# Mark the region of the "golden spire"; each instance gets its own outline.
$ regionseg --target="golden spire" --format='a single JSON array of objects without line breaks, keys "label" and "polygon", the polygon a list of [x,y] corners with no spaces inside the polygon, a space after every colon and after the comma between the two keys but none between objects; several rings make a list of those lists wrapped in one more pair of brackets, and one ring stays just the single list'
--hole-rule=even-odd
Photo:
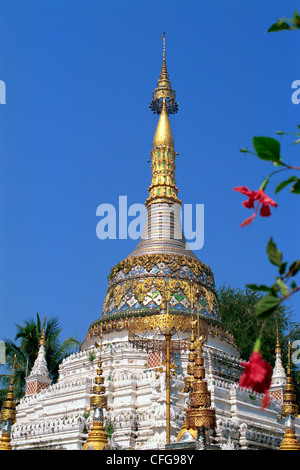
[{"label": "golden spire", "polygon": [[46,317],[45,315],[42,329],[42,331],[39,345],[41,346],[45,346],[45,327]]},{"label": "golden spire", "polygon": [[288,346],[288,353],[287,376],[287,381],[283,395],[283,403],[281,407],[281,412],[282,416],[287,416],[291,414],[298,415],[298,406],[296,403],[296,395],[294,392],[294,388],[293,381],[291,375],[291,345],[289,341]]},{"label": "golden spire", "polygon": [[196,322],[194,316],[194,298],[193,287],[191,283],[190,287],[191,295],[191,310],[192,314],[191,329],[191,334],[190,339],[189,350],[187,370],[187,375],[184,379],[185,386],[184,391],[191,392],[194,380],[194,370],[196,355],[196,351],[195,353],[196,348],[195,327]]},{"label": "golden spire", "polygon": [[195,351],[196,347],[196,342],[195,340],[194,327],[192,322],[192,330],[190,338],[189,351],[188,359],[187,372],[188,375],[184,378],[185,388],[184,390],[187,392],[190,392],[193,386],[194,378],[194,371],[196,355]]},{"label": "golden spire", "polygon": [[176,167],[175,163],[176,153],[174,149],[174,141],[169,118],[169,114],[174,114],[178,110],[178,105],[175,101],[176,94],[171,85],[167,71],[165,53],[165,36],[163,36],[163,62],[161,71],[157,86],[153,93],[153,99],[150,105],[153,112],[160,115],[153,141],[153,149],[151,153],[152,165],[151,164],[152,174],[151,184],[149,188],[149,196],[146,202],[146,207],[154,203],[160,203],[164,202],[182,204],[178,197],[178,190],[175,179],[175,171]]},{"label": "golden spire", "polygon": [[190,403],[186,413],[186,419],[181,430],[178,435],[177,439],[178,443],[186,431],[188,432],[196,439],[201,436],[205,448],[205,431],[209,429],[214,429],[216,425],[215,411],[211,406],[211,397],[205,380],[205,372],[204,361],[202,353],[202,344],[207,333],[207,325],[202,326],[203,333],[200,337],[200,326],[199,301],[201,293],[199,289],[196,288],[195,295],[197,303],[197,320],[192,322],[192,331],[190,345],[192,344],[193,358],[195,354],[194,332],[193,327],[196,322],[197,325],[196,357],[192,366],[193,374],[193,380],[188,379],[187,383],[191,384],[189,392],[190,398]]},{"label": "golden spire", "polygon": [[283,403],[281,406],[281,414],[286,418],[284,438],[280,446],[280,450],[300,450],[300,445],[298,441],[296,436],[295,429],[294,420],[298,413],[298,406],[296,402],[296,395],[294,392],[294,387],[291,375],[291,344],[289,341],[288,346],[288,353],[287,376],[287,381],[283,395]]},{"label": "golden spire", "polygon": [[92,388],[93,393],[90,400],[91,408],[94,408],[93,424],[88,436],[87,440],[82,450],[109,450],[109,446],[107,438],[107,434],[105,430],[104,424],[103,409],[107,404],[107,397],[105,394],[104,379],[103,375],[101,355],[102,351],[102,328],[101,326],[100,335],[100,344],[95,343],[95,347],[99,348],[100,354],[98,363],[97,374],[94,381],[93,390]]},{"label": "golden spire", "polygon": [[157,84],[157,88],[153,92],[153,98],[149,106],[154,114],[160,114],[162,109],[163,101],[165,98],[168,114],[173,114],[177,113],[178,109],[178,103],[175,101],[176,95],[175,91],[172,88],[171,84],[167,70],[166,60],[165,35],[165,31],[162,38],[163,42],[163,58],[161,72]]},{"label": "golden spire", "polygon": [[153,141],[153,148],[163,146],[170,147],[174,148],[174,141],[172,133],[169,119],[166,105],[166,101],[164,97],[161,112],[157,127]]},{"label": "golden spire", "polygon": [[186,412],[186,424],[188,429],[198,430],[201,429],[204,431],[210,429],[214,429],[216,424],[215,417],[215,412],[213,408],[211,408],[211,399],[205,379],[205,374],[204,361],[202,353],[202,340],[199,338],[197,358],[196,356],[194,370],[194,379],[192,391],[190,391],[190,405]]},{"label": "golden spire", "polygon": [[0,441],[0,450],[12,450],[11,441],[11,429],[12,425],[16,422],[16,411],[14,389],[14,374],[15,370],[18,366],[16,364],[16,355],[14,355],[13,371],[12,372],[10,383],[6,397],[1,414],[1,419],[2,435]]},{"label": "golden spire", "polygon": [[279,340],[279,336],[278,325],[277,323],[276,332],[276,343],[275,354],[281,354],[281,349]]}]

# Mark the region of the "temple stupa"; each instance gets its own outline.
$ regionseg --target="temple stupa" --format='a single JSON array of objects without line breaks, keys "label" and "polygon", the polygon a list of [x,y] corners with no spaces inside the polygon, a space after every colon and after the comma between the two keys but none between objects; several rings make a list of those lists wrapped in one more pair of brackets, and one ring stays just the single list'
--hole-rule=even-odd
[{"label": "temple stupa", "polygon": [[[189,248],[185,240],[180,219],[181,204],[175,178],[177,156],[169,117],[179,109],[169,77],[166,62],[165,35],[163,35],[163,50],[162,67],[150,106],[151,110],[159,116],[151,154],[151,183],[146,201],[147,217],[143,234],[135,250],[111,269],[101,316],[90,325],[79,352],[71,355],[62,362],[57,383],[43,387],[38,393],[34,392],[33,376],[27,381],[32,384],[17,407],[17,416],[12,432],[12,445],[14,449],[83,449],[93,425],[99,421],[106,430],[104,447],[112,449],[161,449],[175,442],[185,420],[190,398],[185,386],[185,379],[188,375],[189,353],[193,317],[197,312],[207,336],[201,352],[201,366],[205,372],[205,385],[209,391],[209,407],[214,410],[215,421],[212,440],[221,449],[279,449],[283,436],[283,420],[280,416],[281,400],[274,399],[266,410],[261,409],[261,396],[239,387],[238,383],[242,370],[240,354],[232,334],[221,322],[212,271]],[[99,369],[100,352],[97,343],[101,343],[101,378],[105,392],[105,406],[101,411],[101,418],[95,418],[90,403]],[[299,434],[299,420],[295,418],[295,429]],[[188,439],[195,439],[195,432],[189,432]]]}]

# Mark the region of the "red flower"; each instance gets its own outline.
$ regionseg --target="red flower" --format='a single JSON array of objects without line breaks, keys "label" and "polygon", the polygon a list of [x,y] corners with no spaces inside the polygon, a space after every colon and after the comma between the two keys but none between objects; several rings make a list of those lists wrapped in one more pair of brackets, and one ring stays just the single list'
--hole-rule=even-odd
[{"label": "red flower", "polygon": [[254,351],[251,356],[249,362],[243,362],[242,365],[244,367],[244,371],[239,382],[239,387],[249,388],[253,391],[259,393],[265,393],[264,397],[262,401],[262,408],[268,406],[269,402],[269,398],[268,391],[270,387],[272,379],[272,368],[270,364],[263,360],[261,355],[259,351]]},{"label": "red flower", "polygon": [[271,214],[271,213],[270,209],[268,205],[262,205],[261,209],[260,210],[260,215],[266,217],[266,216],[270,216]]},{"label": "red flower", "polygon": [[250,224],[254,218],[256,214],[255,212],[252,216],[245,220],[244,221],[241,225],[241,227],[243,227],[247,225],[251,225]]},{"label": "red flower", "polygon": [[[255,208],[254,214],[249,218],[244,221],[241,225],[241,227],[248,225],[252,222],[255,217],[260,206],[260,210],[259,214],[263,217],[267,217],[271,215],[270,206],[275,208],[279,205],[265,194],[264,190],[260,189],[256,191],[250,190],[245,186],[240,186],[232,189],[248,196],[247,200],[242,202],[242,205],[247,208],[251,209]],[[257,201],[256,209],[255,206],[255,201]]]}]

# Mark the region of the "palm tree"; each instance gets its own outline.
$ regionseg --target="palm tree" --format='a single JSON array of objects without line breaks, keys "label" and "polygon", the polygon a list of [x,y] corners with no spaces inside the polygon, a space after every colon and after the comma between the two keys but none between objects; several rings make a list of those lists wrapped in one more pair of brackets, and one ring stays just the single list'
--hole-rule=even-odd
[{"label": "palm tree", "polygon": [[[16,361],[19,367],[15,372],[15,393],[17,401],[23,396],[25,391],[25,378],[29,375],[38,354],[40,338],[42,331],[42,323],[38,312],[36,320],[32,319],[25,321],[23,325],[16,324],[17,331],[14,341],[8,339],[4,339],[6,347],[6,373],[0,375],[0,384],[4,387],[0,391],[0,403],[5,398],[10,379],[10,375],[12,368],[14,355],[16,355]],[[46,342],[45,346],[47,363],[50,376],[55,383],[58,377],[58,368],[63,359],[76,350],[81,343],[73,337],[69,337],[60,343],[60,335],[62,331],[60,326],[58,317],[51,317],[45,324],[45,338]],[[20,339],[20,345],[15,344]]]}]

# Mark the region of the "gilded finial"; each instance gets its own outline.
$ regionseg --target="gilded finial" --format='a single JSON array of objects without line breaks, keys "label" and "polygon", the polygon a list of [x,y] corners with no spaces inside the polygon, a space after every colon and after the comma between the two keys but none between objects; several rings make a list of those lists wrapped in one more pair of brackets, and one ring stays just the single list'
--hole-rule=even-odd
[{"label": "gilded finial", "polygon": [[160,36],[163,41],[163,59],[165,59],[165,32],[163,32],[163,36]]},{"label": "gilded finial", "polygon": [[190,397],[190,405],[186,412],[186,426],[188,430],[197,430],[197,435],[205,437],[205,430],[214,429],[216,425],[215,411],[211,406],[211,396],[205,378],[205,374],[204,359],[202,354],[203,336],[198,336],[198,351],[196,356],[193,375],[194,377],[192,388],[189,393]]},{"label": "gilded finial", "polygon": [[151,167],[152,171],[152,179],[149,188],[149,196],[145,203],[147,208],[152,204],[156,203],[181,204],[181,202],[178,198],[178,189],[176,185],[175,174],[176,164],[175,166],[176,153],[174,147],[174,141],[169,118],[169,114],[177,113],[178,105],[175,101],[176,94],[171,85],[167,71],[165,45],[165,33],[163,33],[163,61],[160,76],[156,88],[153,93],[153,98],[150,107],[153,112],[160,115],[153,141],[153,148],[151,154],[152,163]]},{"label": "gilded finial", "polygon": [[3,407],[1,414],[1,421],[2,433],[0,441],[0,450],[12,450],[11,441],[11,429],[12,425],[16,422],[16,410],[14,390],[14,376],[15,370],[19,367],[16,363],[16,355],[14,355],[13,370],[11,376],[10,385],[4,402]]},{"label": "gilded finial", "polygon": [[[199,304],[201,293],[200,289],[197,287],[194,288],[191,282],[191,310],[192,314],[191,327],[190,347],[189,362],[187,370],[189,375],[185,378],[185,391],[189,390],[190,402],[189,406],[186,412],[186,419],[177,437],[177,442],[181,441],[186,433],[190,434],[194,440],[202,441],[205,449],[206,434],[206,430],[215,428],[216,424],[215,410],[211,406],[211,396],[205,378],[205,373],[204,360],[202,352],[203,348],[203,344],[207,338],[207,326],[205,322],[200,321],[200,315]],[[197,310],[197,320],[194,319],[194,299],[196,300]],[[195,342],[194,330],[196,324],[197,326],[197,339]]]},{"label": "gilded finial", "polygon": [[276,331],[276,344],[275,353],[277,354],[281,354],[281,349],[279,339],[278,322],[277,324]]},{"label": "gilded finial", "polygon": [[85,444],[82,450],[107,450],[110,448],[108,443],[106,431],[104,425],[103,409],[107,404],[107,397],[105,394],[104,380],[102,368],[102,325],[100,328],[100,344],[96,343],[95,342],[95,346],[99,349],[99,358],[98,363],[97,374],[95,378],[91,396],[90,401],[91,409],[95,410],[94,411],[93,418],[93,424]]},{"label": "gilded finial", "polygon": [[291,376],[291,343],[289,340],[288,345],[288,358],[287,371],[287,375],[290,376]]},{"label": "gilded finial", "polygon": [[287,416],[292,414],[297,416],[298,412],[298,406],[296,402],[296,395],[294,392],[294,388],[293,381],[291,375],[291,344],[289,341],[288,346],[288,353],[287,376],[287,381],[283,395],[283,403],[281,407],[281,412],[282,416]]},{"label": "gilded finial", "polygon": [[39,345],[41,346],[45,346],[45,327],[46,317],[45,315],[42,329],[42,331]]},{"label": "gilded finial", "polygon": [[[196,345],[195,330],[195,326],[197,322],[194,318],[193,306],[194,302],[193,287],[191,282],[190,286],[191,300],[191,310],[192,314],[191,323],[191,333],[189,343],[189,349],[187,369],[187,375],[184,379],[184,384],[185,386],[183,390],[185,392],[189,392],[192,390],[194,379],[194,371],[196,355]],[[179,433],[178,441],[183,433]]]},{"label": "gilded finial", "polygon": [[164,97],[163,100],[162,107],[155,135],[153,141],[153,149],[160,146],[164,146],[174,148],[174,141],[173,137],[166,104],[166,100]]},{"label": "gilded finial", "polygon": [[300,445],[297,439],[295,428],[295,418],[298,414],[298,406],[296,402],[296,395],[294,392],[294,387],[291,375],[291,344],[289,341],[288,346],[288,353],[287,376],[287,381],[283,395],[283,403],[281,407],[281,413],[286,419],[285,424],[285,428],[284,437],[282,442],[280,446],[280,450],[300,450]]},{"label": "gilded finial", "polygon": [[157,81],[157,86],[153,93],[153,98],[149,106],[154,114],[160,114],[162,110],[163,104],[163,100],[166,99],[166,108],[168,114],[173,114],[177,113],[178,109],[178,103],[175,101],[176,95],[175,91],[172,88],[170,79],[167,71],[166,60],[165,31],[162,36],[160,36],[163,41],[163,58],[161,71],[158,82]]}]

